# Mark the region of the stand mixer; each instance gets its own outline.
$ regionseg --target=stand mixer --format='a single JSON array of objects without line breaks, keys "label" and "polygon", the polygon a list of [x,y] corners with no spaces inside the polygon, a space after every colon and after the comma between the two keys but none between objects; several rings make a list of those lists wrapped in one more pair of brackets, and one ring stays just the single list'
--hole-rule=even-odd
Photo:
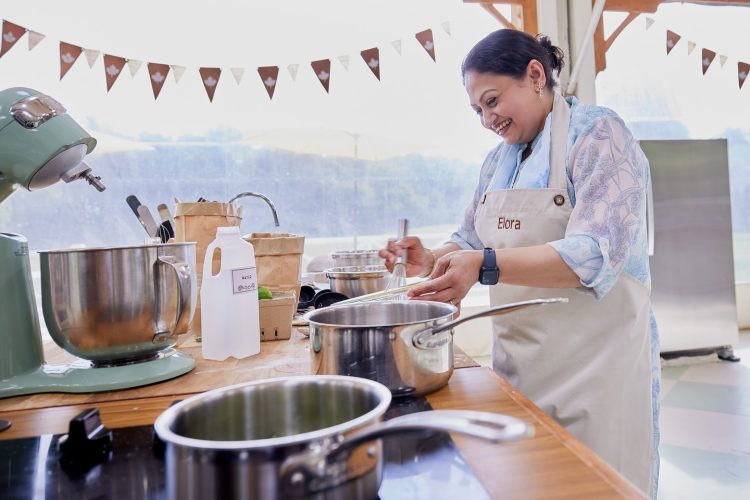
[{"label": "stand mixer", "polygon": [[[128,388],[157,382],[184,374],[194,368],[194,359],[171,348],[172,344],[163,343],[165,327],[162,320],[155,326],[161,333],[147,339],[156,346],[154,355],[128,358],[123,362],[101,363],[93,357],[68,364],[51,365],[44,362],[40,325],[33,291],[27,239],[19,234],[0,233],[0,398],[18,395],[45,392],[92,392]],[[61,104],[49,96],[28,88],[12,88],[0,92],[0,204],[20,185],[31,192],[62,181],[85,180],[100,192],[106,188],[82,160],[96,146],[96,140],[90,136],[69,116]],[[120,334],[121,325],[114,321],[107,325],[104,313],[81,308],[80,289],[88,284],[60,280],[61,273],[49,268],[50,257],[43,255],[44,299],[49,302],[62,292],[72,297],[69,307],[59,302],[44,304],[46,321],[55,342],[72,354],[81,355],[66,338],[57,335],[72,310],[82,316],[100,315],[98,327],[112,337]],[[145,251],[151,259],[149,271],[161,275],[175,271],[179,298],[173,332],[191,314],[184,310],[185,303],[190,310],[190,273],[177,265],[174,258],[166,256],[173,247],[169,245],[154,245],[147,247],[134,247],[103,249],[110,252]],[[158,288],[153,285],[158,300],[164,293],[165,286]],[[77,265],[80,254],[65,261]],[[66,331],[71,338],[88,334]],[[89,290],[89,297],[98,297],[99,290]],[[128,277],[124,286],[131,287],[133,278]],[[154,307],[163,311],[162,301]]]}]

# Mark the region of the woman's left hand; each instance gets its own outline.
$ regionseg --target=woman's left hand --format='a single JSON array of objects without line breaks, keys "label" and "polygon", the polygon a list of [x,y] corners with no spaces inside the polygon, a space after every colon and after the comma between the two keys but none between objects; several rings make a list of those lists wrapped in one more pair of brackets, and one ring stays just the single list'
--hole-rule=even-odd
[{"label": "woman's left hand", "polygon": [[409,290],[408,295],[411,299],[445,302],[457,305],[477,281],[483,260],[483,252],[479,250],[461,250],[452,252],[438,259],[432,275],[433,279]]}]

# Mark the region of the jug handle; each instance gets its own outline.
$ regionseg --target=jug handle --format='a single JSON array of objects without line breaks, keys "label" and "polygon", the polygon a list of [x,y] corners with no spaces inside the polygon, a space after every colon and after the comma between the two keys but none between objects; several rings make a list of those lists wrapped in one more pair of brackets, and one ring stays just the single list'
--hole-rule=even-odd
[{"label": "jug handle", "polygon": [[[165,265],[175,272],[178,282],[178,303],[175,322],[173,326],[170,330],[170,335],[176,335],[178,331],[182,330],[187,331],[189,319],[187,312],[189,309],[188,304],[191,294],[191,279],[190,266],[186,263],[176,261],[175,257],[171,256],[159,256],[157,262]],[[163,308],[157,303],[158,312]]]}]

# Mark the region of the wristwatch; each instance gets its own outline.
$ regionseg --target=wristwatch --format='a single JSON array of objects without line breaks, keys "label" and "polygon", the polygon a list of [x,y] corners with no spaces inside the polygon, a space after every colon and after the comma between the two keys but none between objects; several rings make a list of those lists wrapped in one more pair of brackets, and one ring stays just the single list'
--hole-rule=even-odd
[{"label": "wristwatch", "polygon": [[500,274],[500,270],[497,265],[495,250],[490,248],[484,248],[484,260],[479,273],[478,283],[485,285],[494,285],[498,283]]}]

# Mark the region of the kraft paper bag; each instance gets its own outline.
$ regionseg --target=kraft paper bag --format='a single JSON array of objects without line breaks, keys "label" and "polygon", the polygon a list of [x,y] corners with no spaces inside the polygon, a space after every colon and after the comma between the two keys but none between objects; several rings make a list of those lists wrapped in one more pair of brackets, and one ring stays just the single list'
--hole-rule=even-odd
[{"label": "kraft paper bag", "polygon": [[[198,289],[198,295],[195,313],[189,329],[195,336],[197,340],[201,338],[201,330],[200,288],[202,281],[203,267],[206,249],[216,236],[217,227],[226,227],[239,226],[241,221],[240,213],[241,208],[233,203],[209,202],[193,202],[191,203],[177,203],[175,207],[175,242],[196,242],[196,273]],[[218,253],[213,260],[213,272],[218,272],[220,260]]]},{"label": "kraft paper bag", "polygon": [[265,286],[273,292],[278,291],[282,292],[293,291],[296,299],[294,307],[299,299],[301,283],[301,263],[304,250],[304,236],[286,233],[251,233],[242,237],[253,245],[255,254],[258,280],[259,285]]}]

